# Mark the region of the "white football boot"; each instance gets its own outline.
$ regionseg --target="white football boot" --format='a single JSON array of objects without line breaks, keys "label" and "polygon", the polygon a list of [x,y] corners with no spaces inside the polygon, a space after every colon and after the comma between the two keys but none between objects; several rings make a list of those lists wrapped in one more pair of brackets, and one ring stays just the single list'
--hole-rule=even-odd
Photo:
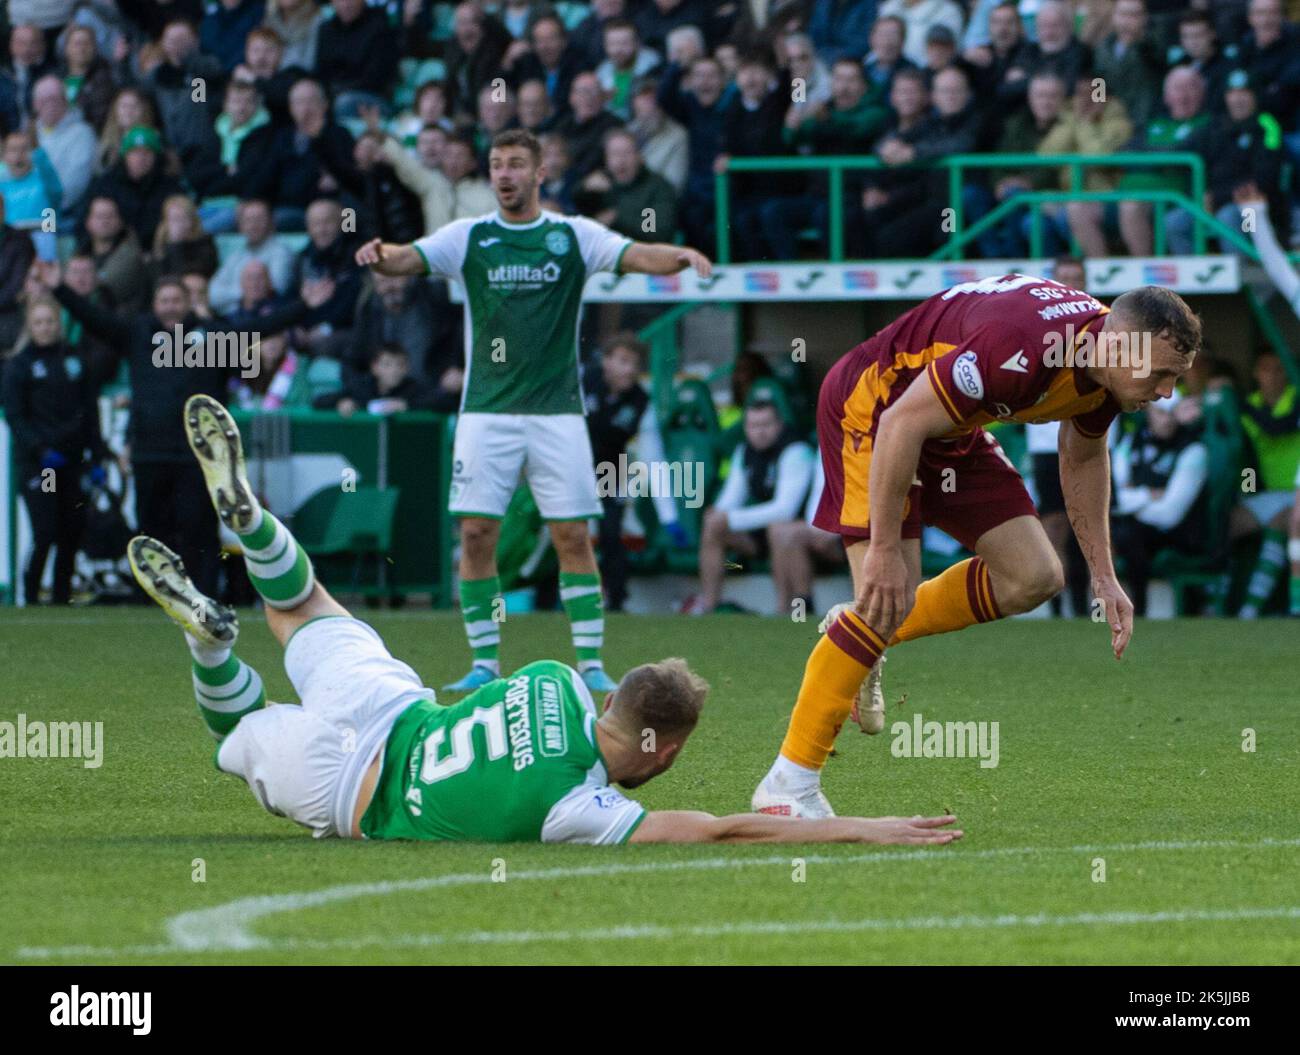
[{"label": "white football boot", "polygon": [[190,579],[179,556],[158,540],[141,535],[133,538],[128,545],[128,558],[134,576],[144,590],[170,618],[201,643],[210,647],[234,647],[238,634],[238,623],[234,610],[218,603],[200,592]]},{"label": "white football boot", "polygon": [[199,394],[188,398],[185,407],[185,423],[188,442],[203,472],[209,493],[221,521],[238,534],[248,529],[252,521],[254,509],[253,492],[247,478],[239,431],[225,407],[210,396]]},{"label": "white football boot", "polygon": [[[882,670],[886,658],[883,654],[873,667],[860,689],[850,713],[850,719],[866,734],[875,735],[883,731],[885,706],[883,689]],[[838,604],[829,610],[818,627],[819,633],[825,634],[843,611],[851,608],[852,604]]]},{"label": "white football boot", "polygon": [[751,808],[754,813],[808,819],[824,819],[836,816],[829,802],[819,786],[801,790],[791,787],[777,774],[769,773],[760,783],[751,800]]}]

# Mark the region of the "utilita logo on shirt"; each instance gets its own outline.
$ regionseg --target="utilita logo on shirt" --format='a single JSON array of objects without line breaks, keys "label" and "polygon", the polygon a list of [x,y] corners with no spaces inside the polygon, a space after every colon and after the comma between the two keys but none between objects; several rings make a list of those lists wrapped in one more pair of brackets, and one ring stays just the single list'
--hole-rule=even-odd
[{"label": "utilita logo on shirt", "polygon": [[518,264],[504,265],[487,269],[488,282],[495,286],[536,285],[559,282],[563,271],[558,264],[551,262],[541,267]]}]

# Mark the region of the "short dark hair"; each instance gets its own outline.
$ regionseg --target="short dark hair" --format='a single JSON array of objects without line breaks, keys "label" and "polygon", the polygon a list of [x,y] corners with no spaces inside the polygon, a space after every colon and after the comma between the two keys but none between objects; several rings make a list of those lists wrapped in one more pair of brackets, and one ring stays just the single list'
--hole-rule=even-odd
[{"label": "short dark hair", "polygon": [[649,353],[649,345],[638,337],[633,331],[627,330],[617,332],[609,337],[603,344],[601,354],[607,356],[620,349],[628,350],[634,354],[643,367],[647,361]]},{"label": "short dark hair", "polygon": [[167,273],[158,277],[154,283],[153,292],[155,294],[162,289],[169,286],[179,287],[188,297],[189,292],[188,288],[185,284],[182,275],[175,273]]},{"label": "short dark hair", "polygon": [[1178,18],[1178,28],[1181,30],[1184,26],[1195,25],[1199,24],[1207,26],[1212,32],[1216,32],[1216,28],[1213,20],[1207,12],[1201,11],[1191,11],[1185,13]]},{"label": "short dark hair", "polygon": [[491,143],[491,150],[508,147],[521,147],[529,151],[535,165],[541,164],[541,148],[537,137],[532,133],[524,129],[515,128],[506,130],[496,134]]},{"label": "short dark hair", "polygon": [[640,35],[635,24],[632,20],[621,17],[615,17],[605,22],[601,29],[602,38],[606,34],[612,30],[630,30],[638,36],[638,40]]},{"label": "short dark hair", "polygon": [[1202,321],[1178,294],[1166,288],[1157,286],[1142,286],[1124,293],[1113,302],[1112,311],[1119,314],[1124,321],[1136,328],[1150,333],[1154,337],[1166,340],[1184,357],[1193,357],[1202,345]]},{"label": "short dark hair", "polygon": [[377,346],[371,356],[370,361],[373,365],[382,355],[391,355],[405,359],[409,359],[409,355],[405,347],[401,345],[392,343],[388,343]]}]

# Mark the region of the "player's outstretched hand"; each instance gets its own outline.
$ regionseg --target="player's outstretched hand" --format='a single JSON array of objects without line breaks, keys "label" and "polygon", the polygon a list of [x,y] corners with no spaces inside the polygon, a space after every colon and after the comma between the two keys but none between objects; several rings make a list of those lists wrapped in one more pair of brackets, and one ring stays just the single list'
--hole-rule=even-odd
[{"label": "player's outstretched hand", "polygon": [[889,817],[860,819],[863,829],[861,842],[879,844],[906,844],[915,845],[944,844],[960,839],[964,833],[959,829],[945,829],[956,820],[954,814],[935,817],[914,816],[909,818]]},{"label": "player's outstretched hand", "polygon": [[378,238],[373,238],[361,246],[355,253],[355,260],[358,265],[368,267],[383,261],[383,241]]},{"label": "player's outstretched hand", "polygon": [[1133,629],[1134,609],[1130,600],[1116,579],[1094,580],[1092,586],[1094,598],[1104,601],[1107,622],[1110,627],[1112,636],[1112,648],[1117,660],[1121,658],[1131,638]]},{"label": "player's outstretched hand", "polygon": [[700,278],[708,278],[712,271],[712,263],[707,256],[690,247],[683,247],[677,254],[677,261],[682,269],[692,266]]}]

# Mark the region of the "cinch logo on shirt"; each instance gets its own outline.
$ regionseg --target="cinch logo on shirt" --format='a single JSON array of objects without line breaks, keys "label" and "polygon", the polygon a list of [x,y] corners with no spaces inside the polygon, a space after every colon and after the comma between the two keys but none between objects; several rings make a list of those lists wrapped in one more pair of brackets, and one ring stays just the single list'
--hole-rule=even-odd
[{"label": "cinch logo on shirt", "polygon": [[977,358],[975,351],[966,351],[957,357],[954,363],[952,375],[955,383],[959,390],[972,399],[978,400],[982,398],[984,393],[984,388],[981,374],[978,367]]},{"label": "cinch logo on shirt", "polygon": [[137,993],[119,992],[115,993],[81,992],[78,986],[73,985],[70,992],[55,992],[51,997],[50,1023],[54,1026],[131,1026],[134,1035],[148,1035],[151,1030],[151,992]]}]

